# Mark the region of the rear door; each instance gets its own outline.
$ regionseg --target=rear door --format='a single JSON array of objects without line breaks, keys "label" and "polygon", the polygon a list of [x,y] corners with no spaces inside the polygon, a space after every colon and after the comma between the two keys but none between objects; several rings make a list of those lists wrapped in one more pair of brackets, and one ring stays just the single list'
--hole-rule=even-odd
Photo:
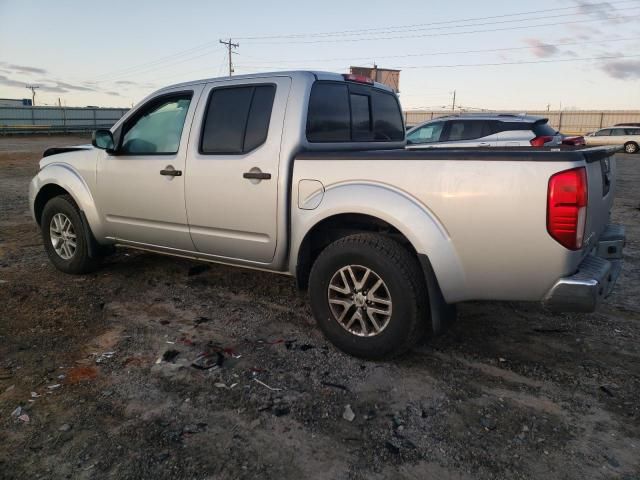
[{"label": "rear door", "polygon": [[208,84],[205,88],[195,117],[186,169],[186,190],[185,194],[190,233],[197,250],[217,257],[267,263],[273,259],[277,240],[277,208],[279,192],[278,187],[278,169],[280,158],[280,144],[291,81],[290,77],[267,77],[248,80],[226,80]]}]

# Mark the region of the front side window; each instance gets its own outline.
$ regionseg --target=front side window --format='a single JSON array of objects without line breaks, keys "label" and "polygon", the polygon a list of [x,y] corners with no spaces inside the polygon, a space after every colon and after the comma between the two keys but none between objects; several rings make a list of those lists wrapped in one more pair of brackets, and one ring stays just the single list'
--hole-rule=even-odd
[{"label": "front side window", "polygon": [[601,130],[595,133],[595,136],[609,136],[611,131],[610,129],[603,129],[605,130]]},{"label": "front side window", "polygon": [[187,93],[163,97],[153,100],[131,119],[125,126],[120,153],[132,155],[165,154],[174,154],[178,152],[181,137],[192,94]]},{"label": "front side window", "polygon": [[418,144],[438,142],[440,138],[443,128],[444,122],[436,122],[424,126],[417,129],[407,135],[407,139],[409,144]]},{"label": "front side window", "polygon": [[255,86],[225,87],[212,90],[208,103],[205,115],[200,144],[200,152],[204,154],[239,154],[246,153],[258,147],[266,141],[275,94],[275,85],[257,85]]}]

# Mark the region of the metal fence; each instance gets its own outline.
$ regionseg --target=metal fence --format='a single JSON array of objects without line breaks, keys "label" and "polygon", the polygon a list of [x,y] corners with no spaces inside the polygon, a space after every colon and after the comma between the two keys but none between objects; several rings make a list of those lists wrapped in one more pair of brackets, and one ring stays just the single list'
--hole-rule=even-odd
[{"label": "metal fence", "polygon": [[[109,128],[129,110],[125,108],[69,107],[0,107],[0,134],[5,133],[67,132],[90,131],[99,128]],[[526,111],[527,114],[540,116],[548,118],[551,125],[564,133],[573,134],[584,134],[598,129],[616,124],[628,122],[640,123],[640,110],[606,110],[600,111]],[[437,111],[411,110],[404,112],[406,125],[412,126],[434,118],[451,115],[451,112],[441,110]],[[515,111],[493,113],[510,113],[519,112]]]},{"label": "metal fence", "polygon": [[124,108],[70,107],[0,107],[0,133],[41,133],[90,131],[99,128],[109,128],[119,120],[129,109]]},{"label": "metal fence", "polygon": [[[598,111],[594,110],[574,111],[550,111],[543,110],[539,111],[526,111],[527,114],[544,117],[549,119],[549,124],[564,133],[571,134],[585,134],[601,128],[623,123],[640,123],[640,110],[606,110]],[[408,126],[416,125],[434,118],[451,115],[451,112],[439,110],[437,111],[409,110],[404,112],[405,122]],[[511,111],[499,111],[490,113],[521,113],[524,111],[513,110]]]}]

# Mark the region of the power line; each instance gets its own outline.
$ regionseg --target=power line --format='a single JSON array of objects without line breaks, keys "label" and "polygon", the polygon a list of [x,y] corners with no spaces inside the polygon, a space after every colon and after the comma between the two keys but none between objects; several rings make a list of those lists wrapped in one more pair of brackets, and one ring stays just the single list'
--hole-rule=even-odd
[{"label": "power line", "polygon": [[[211,48],[216,42],[211,41],[172,53],[144,63],[127,67],[110,72],[106,72],[97,76],[98,81],[106,81],[106,77],[110,78],[121,74],[135,71],[143,68],[165,63],[176,57],[196,52],[205,49]],[[386,30],[437,25],[503,18],[555,11],[563,11],[577,8],[573,6],[571,7],[553,8],[508,14],[435,22],[407,25],[392,27],[387,27]],[[298,34],[245,37],[238,37],[236,38],[250,40],[276,38],[301,38],[311,36],[333,36],[343,34],[355,34],[369,32],[380,32],[382,28],[369,28],[371,29],[350,30],[331,32],[323,32],[311,34]],[[588,4],[590,8],[594,9],[611,5],[624,4],[638,1],[636,0],[624,0],[613,2]],[[462,33],[475,33],[473,32],[459,32]],[[579,14],[589,14],[587,12]],[[536,26],[527,26],[527,28]],[[197,58],[205,55],[199,55]]]},{"label": "power line", "polygon": [[614,55],[610,56],[588,57],[564,59],[542,60],[524,61],[504,62],[486,63],[464,64],[425,65],[417,66],[411,66],[395,67],[399,69],[412,69],[435,68],[446,68],[469,67],[497,66],[508,65],[533,64],[572,62],[596,60],[606,60],[632,58],[636,58],[640,57],[640,54],[636,55]]},{"label": "power line", "polygon": [[[403,58],[429,56],[482,53],[491,53],[507,51],[526,50],[533,48],[533,46],[529,45],[527,46],[469,50],[446,51],[393,55],[376,55],[376,58]],[[342,57],[319,59],[295,60],[261,61],[257,58],[258,62],[251,62],[251,66],[290,63],[308,64],[314,62],[322,63],[326,62],[351,61],[371,58],[370,57]],[[627,41],[640,40],[640,37],[629,37],[617,39],[573,42],[553,43],[545,43],[538,46],[543,48],[575,45],[583,45],[620,42]]]},{"label": "power line", "polygon": [[[278,42],[261,42],[261,45],[265,45],[304,44],[332,43],[341,42],[355,42],[402,39],[413,38],[419,38],[445,36],[451,36],[468,34],[515,30],[533,28],[552,26],[575,24],[582,24],[592,22],[602,22],[601,18],[595,19],[587,19],[563,22],[555,22],[531,25],[523,25],[499,28],[437,33],[430,33],[415,35],[385,36],[379,37],[357,38],[330,39],[326,40],[316,40],[294,41],[293,40]],[[640,15],[633,15],[629,16],[608,17],[607,20],[619,20],[621,19],[628,20],[640,17]],[[618,11],[625,10],[620,8]]]},{"label": "power line", "polygon": [[[355,34],[361,34],[367,32],[380,32],[384,30],[388,30],[403,29],[417,27],[428,27],[436,25],[442,25],[494,19],[558,11],[572,10],[578,7],[574,5],[569,7],[554,8],[522,12],[481,17],[442,21],[386,27],[382,27],[362,29],[311,33],[284,34],[242,37],[236,37],[242,40],[258,40],[280,38],[301,38],[329,36],[339,36]],[[637,0],[622,0],[622,1],[588,4],[589,8],[600,7],[609,7],[610,5],[623,4],[637,2]],[[582,14],[589,14],[590,12],[579,13]]]}]

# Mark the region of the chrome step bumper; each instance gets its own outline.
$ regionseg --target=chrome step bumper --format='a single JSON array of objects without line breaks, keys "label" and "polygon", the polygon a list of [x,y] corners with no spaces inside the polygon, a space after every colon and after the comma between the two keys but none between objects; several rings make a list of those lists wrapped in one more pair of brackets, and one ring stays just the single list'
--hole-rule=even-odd
[{"label": "chrome step bumper", "polygon": [[546,307],[553,311],[576,312],[593,312],[602,300],[611,293],[622,268],[622,252],[625,242],[625,231],[623,226],[610,224],[600,238],[592,253],[586,256],[580,264],[576,273],[567,277],[560,278],[546,294],[543,302]]}]

